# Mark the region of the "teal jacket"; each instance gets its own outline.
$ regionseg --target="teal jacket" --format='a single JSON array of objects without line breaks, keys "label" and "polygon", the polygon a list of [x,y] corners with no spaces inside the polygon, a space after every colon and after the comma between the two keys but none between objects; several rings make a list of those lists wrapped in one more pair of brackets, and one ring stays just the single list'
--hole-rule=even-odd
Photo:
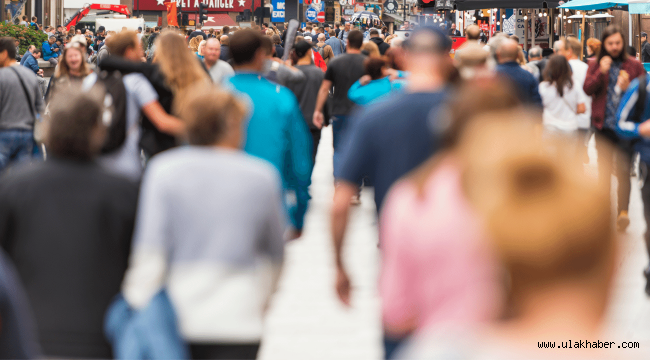
[{"label": "teal jacket", "polygon": [[274,165],[281,174],[285,193],[285,204],[288,210],[291,222],[296,229],[301,230],[310,197],[308,190],[311,180],[311,171],[313,166],[311,158],[312,150],[312,143],[310,133],[302,114],[296,97],[290,90],[282,86],[274,84],[254,73],[238,73],[230,78],[225,85],[230,87],[247,102],[250,110],[244,150],[248,153],[268,161]]},{"label": "teal jacket", "polygon": [[348,92],[348,98],[353,102],[359,105],[366,105],[382,99],[393,91],[401,90],[403,84],[402,80],[398,80],[391,82],[388,77],[385,77],[380,79],[370,81],[368,84],[362,86],[359,80],[354,83],[350,88]]}]

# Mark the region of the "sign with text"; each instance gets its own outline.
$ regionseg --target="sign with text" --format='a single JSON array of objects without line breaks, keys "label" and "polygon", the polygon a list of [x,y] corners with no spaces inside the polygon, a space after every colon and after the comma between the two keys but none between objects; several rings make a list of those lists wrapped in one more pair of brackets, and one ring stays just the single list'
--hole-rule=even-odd
[{"label": "sign with text", "polygon": [[[187,11],[191,12],[198,11],[199,3],[203,3],[208,5],[207,12],[242,12],[246,9],[251,10],[253,1],[255,2],[254,8],[260,7],[260,0],[181,0],[176,0],[177,8],[178,11]],[[139,0],[139,10],[150,11],[165,11],[167,10],[163,0]]]},{"label": "sign with text", "polygon": [[285,1],[283,0],[272,0],[272,4],[273,8],[271,16],[271,22],[284,22],[285,20]]}]

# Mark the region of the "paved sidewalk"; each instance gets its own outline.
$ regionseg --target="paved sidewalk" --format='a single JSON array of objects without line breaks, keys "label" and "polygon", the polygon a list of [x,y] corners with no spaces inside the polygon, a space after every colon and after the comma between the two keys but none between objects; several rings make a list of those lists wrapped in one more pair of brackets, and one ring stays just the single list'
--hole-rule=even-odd
[{"label": "paved sidewalk", "polygon": [[[331,128],[326,128],[323,133],[312,181],[312,201],[307,216],[303,237],[287,245],[286,264],[278,292],[272,302],[259,359],[266,360],[335,360],[370,360],[381,359],[383,355],[379,299],[377,293],[377,280],[379,268],[376,221],[372,191],[362,191],[362,205],[353,210],[346,241],[345,258],[353,286],[353,306],[348,309],[339,303],[334,291],[334,272],[333,253],[329,224],[329,212],[333,194]],[[607,317],[611,336],[599,340],[620,342],[625,341],[638,341],[646,352],[650,347],[650,301],[643,292],[645,281],[641,273],[648,260],[642,236],[645,230],[638,180],[633,179],[630,209],[631,224],[626,235],[621,238],[620,259],[617,263],[617,274],[611,306]],[[596,160],[592,142],[591,151],[592,163]],[[586,171],[595,172],[595,167],[589,166]]]}]

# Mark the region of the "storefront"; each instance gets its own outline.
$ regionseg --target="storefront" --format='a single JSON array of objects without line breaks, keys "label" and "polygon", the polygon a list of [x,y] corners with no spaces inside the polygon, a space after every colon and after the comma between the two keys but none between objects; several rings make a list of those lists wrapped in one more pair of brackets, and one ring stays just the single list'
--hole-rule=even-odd
[{"label": "storefront", "polygon": [[[236,16],[247,9],[252,11],[256,8],[260,6],[260,0],[255,0],[254,5],[252,0],[176,0],[178,11],[182,11],[190,14],[194,14],[198,13],[199,7],[199,3],[202,2],[208,5],[208,16],[213,18],[207,21],[204,25],[211,27],[218,27],[226,25],[231,26],[235,22]],[[165,0],[134,0],[133,7],[133,13],[137,15],[139,13],[150,15],[156,14],[161,16],[162,20],[162,25],[166,26],[166,8],[164,4]]]}]

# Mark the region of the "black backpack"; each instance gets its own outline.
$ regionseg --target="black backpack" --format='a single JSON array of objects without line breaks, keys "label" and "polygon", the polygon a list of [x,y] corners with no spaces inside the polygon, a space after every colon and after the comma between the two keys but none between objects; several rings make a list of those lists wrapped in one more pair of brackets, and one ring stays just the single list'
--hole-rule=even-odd
[{"label": "black backpack", "polygon": [[105,124],[107,127],[107,136],[106,141],[101,151],[102,154],[107,154],[115,151],[121,147],[125,142],[127,131],[126,108],[126,91],[120,71],[106,72],[101,70],[98,74],[98,79],[94,86],[102,86],[106,93],[105,98],[104,105],[111,110],[110,120],[105,118],[103,121],[111,123]]}]

